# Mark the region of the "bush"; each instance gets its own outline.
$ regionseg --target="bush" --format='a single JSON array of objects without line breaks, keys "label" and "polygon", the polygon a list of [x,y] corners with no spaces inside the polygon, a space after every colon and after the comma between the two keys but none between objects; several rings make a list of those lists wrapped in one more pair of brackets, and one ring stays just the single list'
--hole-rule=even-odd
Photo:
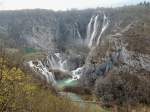
[{"label": "bush", "polygon": [[149,104],[150,102],[150,85],[149,81],[145,76],[141,76],[133,74],[113,74],[108,76],[104,78],[99,78],[96,83],[95,91],[97,96],[101,101],[104,104],[109,105],[113,103],[116,104],[126,104],[124,103],[131,104],[136,104],[140,103]]}]

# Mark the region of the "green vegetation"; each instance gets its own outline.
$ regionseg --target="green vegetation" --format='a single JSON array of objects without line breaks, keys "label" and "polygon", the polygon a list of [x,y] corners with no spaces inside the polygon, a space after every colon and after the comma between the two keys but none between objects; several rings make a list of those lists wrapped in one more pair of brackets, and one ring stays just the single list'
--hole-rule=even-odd
[{"label": "green vegetation", "polygon": [[[11,59],[10,56],[7,56],[6,53],[1,51],[0,56],[0,112],[93,112],[91,107],[81,107],[77,104],[72,102],[68,99],[58,96],[57,95],[55,89],[49,85],[46,84],[41,82],[33,76],[31,72],[26,70],[25,69],[24,67],[16,64],[18,61],[19,60],[15,61],[16,63],[11,63]],[[99,112],[100,108],[96,108],[94,112]]]}]

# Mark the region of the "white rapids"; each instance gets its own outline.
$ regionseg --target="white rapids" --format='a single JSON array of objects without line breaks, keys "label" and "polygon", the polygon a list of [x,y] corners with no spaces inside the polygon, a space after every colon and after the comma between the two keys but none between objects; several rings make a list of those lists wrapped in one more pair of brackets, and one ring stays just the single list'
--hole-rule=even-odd
[{"label": "white rapids", "polygon": [[56,83],[55,78],[53,74],[50,72],[49,71],[46,67],[45,68],[41,61],[40,62],[39,60],[35,62],[37,63],[36,65],[33,61],[29,61],[28,63],[30,68],[32,68],[32,71],[33,69],[36,73],[40,73],[40,75],[44,76],[45,80],[46,78],[47,83],[57,84]]},{"label": "white rapids", "polygon": [[72,71],[72,75],[73,73],[72,78],[75,80],[79,80],[82,74],[84,67],[85,66],[81,67],[80,67],[75,70]]}]

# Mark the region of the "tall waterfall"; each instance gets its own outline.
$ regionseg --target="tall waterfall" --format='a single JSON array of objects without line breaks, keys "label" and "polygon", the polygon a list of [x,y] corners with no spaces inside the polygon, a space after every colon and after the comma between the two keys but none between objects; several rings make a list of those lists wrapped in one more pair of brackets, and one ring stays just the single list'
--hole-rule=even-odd
[{"label": "tall waterfall", "polygon": [[102,35],[109,25],[109,23],[108,19],[104,13],[103,21],[103,25],[99,36],[97,41],[97,45],[99,45],[100,41]]},{"label": "tall waterfall", "polygon": [[87,37],[88,43],[90,41],[92,29],[92,24],[94,20],[94,15],[90,20],[89,25],[88,23],[87,33]]},{"label": "tall waterfall", "polygon": [[[94,26],[93,26],[94,28],[93,28],[92,34],[91,34],[90,41],[88,45],[89,47],[92,47],[94,39],[95,39],[97,33],[97,30],[98,30],[98,18],[99,18],[99,15],[97,15],[96,17],[94,17]],[[91,26],[91,25],[88,25]],[[90,24],[91,24],[91,23]]]},{"label": "tall waterfall", "polygon": [[[100,27],[99,28],[100,24],[100,21],[98,20],[100,16],[97,14],[97,15],[92,17],[88,25],[87,30],[87,39],[89,42],[88,41],[88,46],[91,48],[94,44],[99,45],[101,37],[104,32],[108,27],[109,25],[109,21],[105,14],[103,14],[103,21],[101,30],[99,29]],[[97,43],[94,43],[95,42]]]},{"label": "tall waterfall", "polygon": [[63,59],[63,55],[62,57],[61,53],[49,53],[49,54],[44,62],[39,60],[33,61],[29,61],[28,63],[29,67],[43,79],[44,76],[44,79],[48,82],[46,83],[51,83],[55,85],[56,83],[55,77],[53,73],[49,71],[49,67],[52,71],[53,70],[57,69],[58,70],[72,73],[72,82],[73,80],[77,80],[79,79],[81,74],[82,74],[83,68],[84,67],[80,67],[72,71],[68,71],[66,68],[67,63],[67,59]]}]

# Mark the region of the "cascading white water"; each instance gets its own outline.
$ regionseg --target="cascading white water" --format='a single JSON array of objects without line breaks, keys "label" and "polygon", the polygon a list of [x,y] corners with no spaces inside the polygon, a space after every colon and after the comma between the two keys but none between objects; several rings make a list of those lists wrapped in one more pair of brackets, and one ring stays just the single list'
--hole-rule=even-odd
[{"label": "cascading white water", "polygon": [[94,16],[91,18],[87,28],[87,33],[88,47],[91,48],[95,43],[93,42],[96,42],[96,45],[99,45],[102,35],[108,27],[109,25],[109,21],[106,15],[104,14],[103,18],[103,22],[101,30],[101,33],[100,31],[98,38],[97,36],[99,31],[99,27],[100,25],[98,21],[99,17],[99,15]]},{"label": "cascading white water", "polygon": [[76,23],[72,26],[73,32],[73,39],[78,40],[78,38],[81,42],[82,38],[82,37],[78,29],[78,24]]},{"label": "cascading white water", "polygon": [[93,18],[91,18],[87,28],[87,40],[89,43],[91,36],[92,29],[92,25],[94,18],[94,16],[91,17]]},{"label": "cascading white water", "polygon": [[[65,65],[67,64],[67,60],[65,60],[63,59],[61,54],[59,53],[53,53],[52,55],[52,53],[48,56],[47,57],[47,61],[46,65],[41,62],[40,60],[34,61],[35,62],[31,61],[28,62],[30,69],[31,67],[33,71],[34,69],[34,72],[38,73],[40,76],[44,76],[48,84],[49,83],[56,84],[55,78],[53,73],[49,71],[48,67],[49,69],[49,67],[53,70],[56,69],[61,71],[65,71],[69,73],[69,70],[68,72],[66,68],[65,70]],[[68,82],[65,83],[69,83],[71,82],[79,79],[82,74],[83,68],[85,67],[80,67],[75,70],[71,71],[72,75],[72,78],[67,80]],[[48,63],[49,66],[47,66]]]},{"label": "cascading white water", "polygon": [[50,60],[51,58],[50,62],[51,60],[52,64],[51,68],[59,68],[59,64],[58,63],[54,57],[53,55],[49,56],[51,57]]},{"label": "cascading white water", "polygon": [[[54,54],[58,57],[59,61],[58,60],[59,68],[58,69],[62,71],[68,71],[65,69],[65,65],[67,65],[67,60],[63,60],[61,54],[60,53],[56,53]],[[78,80],[80,77],[82,73],[84,66],[82,67],[80,67],[76,69],[71,71],[72,75],[72,79],[69,81],[73,80],[71,81],[76,80]]]},{"label": "cascading white water", "polygon": [[81,67],[80,67],[75,70],[72,71],[73,76],[72,74],[72,76],[73,80],[77,80],[81,78],[80,77],[82,74],[84,67],[85,66]]},{"label": "cascading white water", "polygon": [[99,45],[100,41],[102,35],[109,25],[109,23],[108,19],[104,13],[103,21],[103,25],[99,36],[97,41],[97,45]]},{"label": "cascading white water", "polygon": [[51,56],[47,56],[47,60],[49,65],[50,65],[51,68],[57,68],[57,64],[55,60],[54,61],[54,57],[50,55]]},{"label": "cascading white water", "polygon": [[61,54],[59,53],[53,53],[55,54],[50,54],[47,58],[49,66],[50,64],[51,69],[56,69],[64,71],[66,71],[65,68],[65,66],[67,62],[67,60],[63,60]]},{"label": "cascading white water", "polygon": [[[91,48],[92,47],[94,39],[97,34],[98,25],[98,21],[99,15],[96,15],[94,18],[94,27],[91,35],[89,44],[87,45]],[[90,22],[90,24],[91,24],[91,23]]]},{"label": "cascading white water", "polygon": [[59,60],[59,69],[63,71],[66,71],[65,67],[66,68],[65,66],[67,62],[67,60],[61,61],[63,60]]},{"label": "cascading white water", "polygon": [[[63,71],[67,71],[66,67],[64,66],[67,65],[67,60],[63,60],[61,54],[59,53],[54,53],[54,55],[59,59],[55,60],[55,62],[56,64],[57,62],[57,68],[54,69],[57,69]],[[78,80],[80,77],[82,73],[84,66],[82,67],[80,67],[72,71],[71,70],[72,76],[72,80],[71,78],[72,82],[74,80]],[[48,60],[50,61],[54,61],[54,60]],[[56,58],[51,58],[54,59]],[[53,67],[55,66],[51,66]],[[52,68],[52,69],[53,69],[53,68]]]},{"label": "cascading white water", "polygon": [[48,70],[42,63],[41,61],[37,60],[36,63],[38,64],[34,64],[33,61],[29,61],[28,63],[30,68],[32,68],[33,71],[34,69],[34,71],[39,73],[45,77],[48,84],[49,83],[56,84],[56,82],[53,74],[50,72]]},{"label": "cascading white water", "polygon": [[60,53],[55,53],[55,56],[59,58],[61,57]]},{"label": "cascading white water", "polygon": [[63,60],[61,54],[59,53],[54,53],[54,54],[58,59],[58,61],[54,60],[56,61],[58,66],[57,65],[57,69],[59,69],[63,71],[66,71],[66,69],[65,65],[67,64],[67,60]]},{"label": "cascading white water", "polygon": [[70,78],[64,81],[65,84],[70,84],[75,81],[80,79],[81,76],[84,68],[84,66],[82,67],[80,67],[70,72],[72,73],[72,78]]}]

